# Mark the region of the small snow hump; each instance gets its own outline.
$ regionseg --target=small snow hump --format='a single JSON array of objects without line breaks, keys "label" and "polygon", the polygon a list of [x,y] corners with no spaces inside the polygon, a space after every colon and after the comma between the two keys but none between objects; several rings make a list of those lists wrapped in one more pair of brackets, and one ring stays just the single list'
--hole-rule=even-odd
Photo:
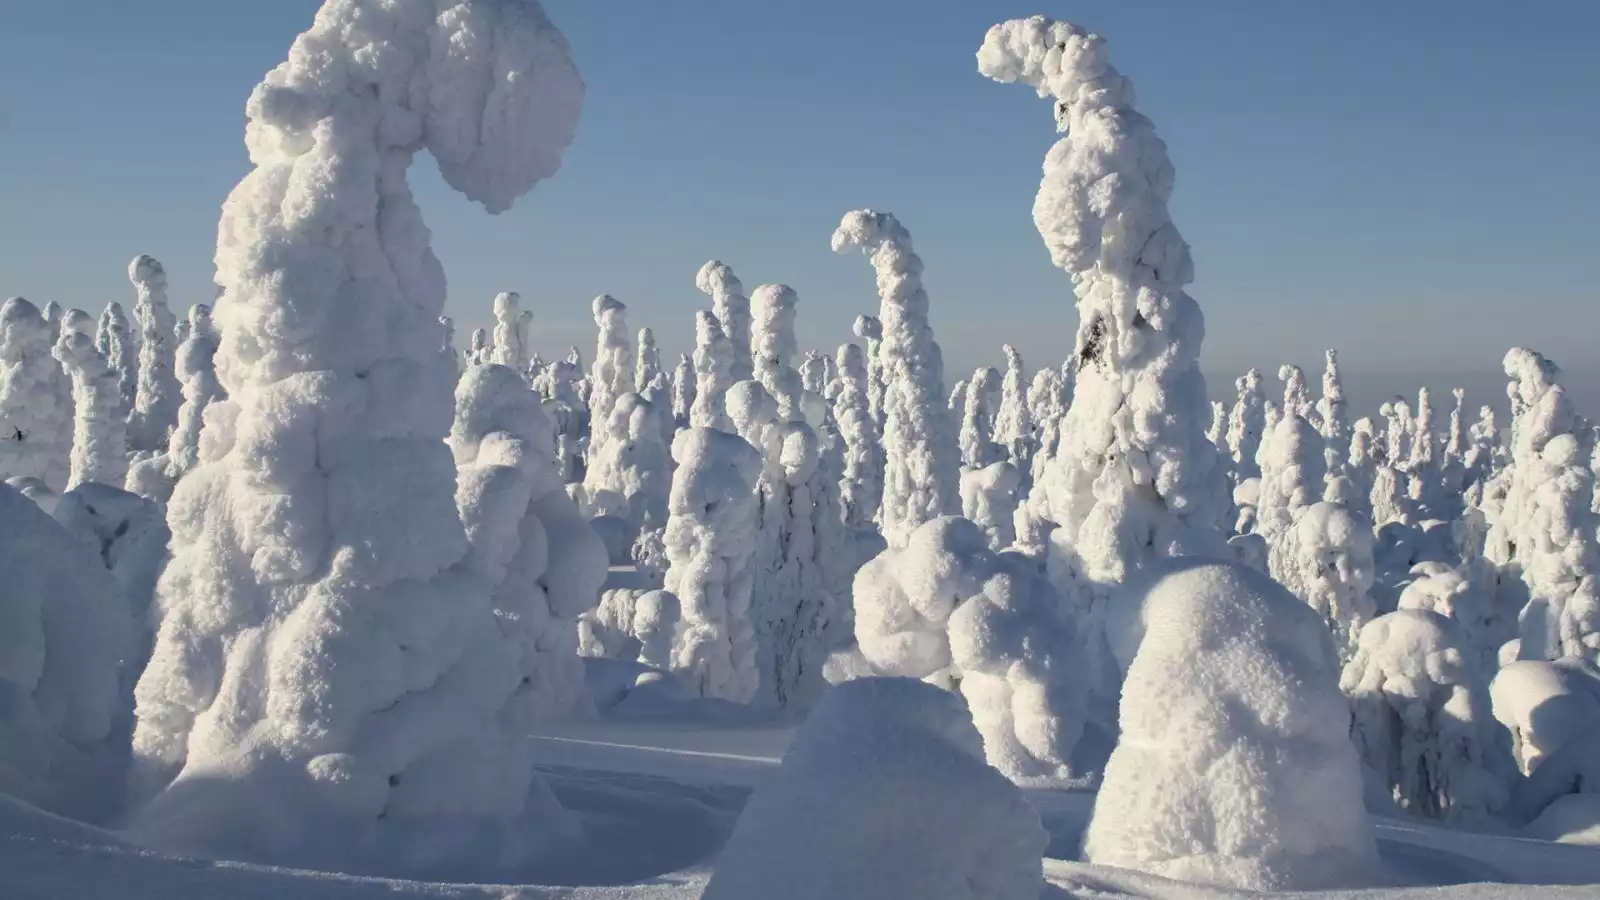
[{"label": "small snow hump", "polygon": [[1014,784],[984,763],[981,740],[961,697],[915,679],[865,678],[832,687],[811,712],[774,776],[752,795],[701,899],[710,900],[1037,900],[1044,888],[1042,857],[1048,841],[1037,814]]}]

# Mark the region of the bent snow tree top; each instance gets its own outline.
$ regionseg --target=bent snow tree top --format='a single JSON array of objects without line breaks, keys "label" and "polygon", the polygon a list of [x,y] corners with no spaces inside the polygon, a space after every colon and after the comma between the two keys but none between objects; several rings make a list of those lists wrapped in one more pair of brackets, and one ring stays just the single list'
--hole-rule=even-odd
[{"label": "bent snow tree top", "polygon": [[330,0],[248,100],[246,140],[254,168],[226,199],[218,232],[217,374],[229,398],[208,414],[204,458],[171,500],[172,559],[157,591],[165,616],[150,665],[139,682],[135,754],[143,793],[154,797],[131,826],[143,842],[190,853],[366,871],[477,871],[466,855],[502,866],[522,864],[563,829],[563,812],[535,780],[517,714],[520,646],[496,624],[489,585],[464,562],[468,546],[455,505],[455,469],[444,439],[452,418],[451,388],[437,363],[446,282],[405,176],[416,152],[429,150],[450,186],[496,213],[556,171],[575,130],[584,90],[565,41],[535,0]]},{"label": "bent snow tree top", "polygon": [[1205,430],[1211,414],[1198,364],[1204,328],[1200,307],[1182,288],[1193,279],[1192,257],[1167,212],[1175,172],[1150,120],[1135,110],[1133,84],[1108,63],[1106,41],[1078,26],[1039,16],[993,26],[977,55],[980,72],[996,81],[1025,83],[1053,101],[1057,130],[1066,134],[1049,150],[1034,207],[1034,220],[1055,265],[1071,275],[1080,318],[1076,344],[1077,384],[1058,450],[1029,499],[1031,514],[1058,526],[1052,537],[1051,575],[1061,588],[1087,581],[1096,598],[1153,559],[1179,554],[1221,551],[1217,523],[1226,505],[1225,484]]}]

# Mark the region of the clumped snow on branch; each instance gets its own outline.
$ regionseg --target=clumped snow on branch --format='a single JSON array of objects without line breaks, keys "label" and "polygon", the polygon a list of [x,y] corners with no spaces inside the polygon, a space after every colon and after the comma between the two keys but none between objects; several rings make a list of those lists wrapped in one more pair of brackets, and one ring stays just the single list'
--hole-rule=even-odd
[{"label": "clumped snow on branch", "polygon": [[0,310],[0,474],[7,478],[36,478],[57,495],[66,489],[73,441],[74,411],[71,380],[52,354],[56,334],[35,305],[23,298],[9,298]]},{"label": "clumped snow on branch", "polygon": [[128,424],[129,445],[134,450],[157,450],[165,448],[170,430],[175,427],[180,401],[180,388],[174,373],[174,350],[175,318],[167,306],[167,278],[162,264],[148,255],[140,255],[129,264],[129,277],[136,290],[134,313],[141,332],[138,353],[137,396]]},{"label": "clumped snow on branch", "polygon": [[986,764],[972,718],[959,696],[907,678],[867,678],[833,687],[806,719],[773,776],[754,792],[719,858],[702,900],[820,900],[1037,900],[1045,889],[1041,861],[1049,838],[1022,792]]},{"label": "clumped snow on branch", "polygon": [[312,26],[250,96],[246,141],[254,167],[225,203],[218,239],[217,376],[230,398],[208,411],[201,465],[180,482],[169,506],[173,555],[157,594],[165,613],[152,660],[140,681],[134,745],[143,791],[157,794],[130,825],[137,840],[179,851],[363,871],[480,872],[516,867],[552,849],[571,824],[530,767],[523,671],[524,634],[505,630],[489,581],[474,564],[456,505],[456,469],[444,437],[451,424],[451,387],[437,363],[446,282],[405,176],[414,155],[427,149],[447,183],[497,213],[556,170],[574,129],[584,90],[563,37],[531,0],[327,0]]},{"label": "clumped snow on branch", "polygon": [[[880,526],[890,547],[903,546],[911,533],[924,522],[959,511],[959,457],[953,425],[945,410],[942,355],[928,320],[929,300],[922,284],[923,263],[912,249],[910,234],[892,214],[863,209],[846,214],[831,238],[835,253],[865,250],[876,272],[880,303],[881,342],[877,351],[884,388],[882,433],[886,464]],[[868,336],[873,332],[871,322],[864,324]]]},{"label": "clumped snow on branch", "polygon": [[1113,607],[1107,634],[1125,676],[1120,713],[1122,736],[1109,762],[1084,841],[1084,856],[1090,862],[1136,869],[1175,879],[1253,890],[1310,890],[1357,885],[1378,876],[1376,849],[1363,805],[1359,758],[1348,734],[1349,711],[1338,687],[1339,661],[1324,624],[1302,603],[1262,573],[1239,564],[1180,558],[1153,566],[1142,579],[1128,586],[1126,601]]}]

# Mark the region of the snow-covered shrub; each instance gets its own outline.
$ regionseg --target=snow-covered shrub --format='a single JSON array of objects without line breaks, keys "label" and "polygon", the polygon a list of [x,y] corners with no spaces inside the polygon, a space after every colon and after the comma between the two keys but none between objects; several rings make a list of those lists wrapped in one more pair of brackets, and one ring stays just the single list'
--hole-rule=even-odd
[{"label": "snow-covered shrub", "polygon": [[65,490],[69,475],[69,457],[73,449],[74,410],[71,381],[51,352],[57,335],[35,306],[24,298],[12,297],[0,309],[0,474],[8,478],[37,478],[55,494]]},{"label": "snow-covered shrub", "polygon": [[1023,475],[1014,464],[1006,460],[1001,460],[984,467],[964,469],[961,476],[961,489],[964,517],[972,521],[985,532],[991,549],[997,552],[1010,548],[1016,539],[1015,517],[1022,498]]},{"label": "snow-covered shrub", "polygon": [[139,343],[131,324],[121,304],[112,301],[103,312],[99,320],[96,335],[96,347],[106,358],[109,366],[117,375],[122,414],[127,417],[134,409],[137,393],[139,362]]},{"label": "snow-covered shrub", "polygon": [[1067,608],[1031,560],[1016,554],[992,552],[982,531],[966,518],[944,517],[919,526],[905,547],[888,549],[862,567],[855,579],[855,632],[860,653],[877,673],[924,679],[958,689],[968,698],[990,762],[1013,778],[1063,777],[1083,724],[1086,683],[1075,627]]},{"label": "snow-covered shrub", "polygon": [[128,650],[131,629],[128,605],[119,586],[96,553],[17,490],[0,485],[0,614],[0,791],[68,816],[98,816],[118,788],[101,779],[96,761],[106,753],[119,715],[127,714],[118,675]]},{"label": "snow-covered shrub", "polygon": [[912,531],[925,522],[959,510],[959,456],[954,429],[944,404],[942,355],[928,320],[928,298],[922,284],[923,263],[911,247],[911,235],[892,214],[861,209],[845,215],[831,239],[833,251],[865,250],[876,272],[880,301],[881,342],[877,352],[884,387],[882,439],[886,460],[883,501],[879,523],[890,547],[903,546]]},{"label": "snow-covered shrub", "polygon": [[[169,433],[176,423],[180,402],[180,387],[174,374],[175,318],[167,304],[167,279],[163,266],[151,256],[140,254],[129,264],[129,277],[136,290],[134,316],[140,328],[136,399],[127,424],[128,444],[132,450],[159,450],[165,448]],[[117,390],[120,404],[123,394],[120,384]]]},{"label": "snow-covered shrub", "polygon": [[1044,888],[1042,858],[1048,839],[1035,812],[1018,789],[983,762],[976,729],[960,697],[908,679],[867,678],[833,687],[805,720],[775,773],[753,793],[717,863],[702,900],[819,900],[1037,900]]},{"label": "snow-covered shrub", "polygon": [[90,481],[121,487],[128,469],[127,425],[121,413],[121,403],[116,374],[107,367],[105,359],[95,347],[92,335],[93,321],[82,311],[74,309],[64,314],[61,334],[52,352],[70,378],[74,405],[73,438],[68,489]]},{"label": "snow-covered shrub", "polygon": [[521,309],[519,293],[514,292],[503,292],[494,296],[492,310],[495,322],[487,362],[505,366],[520,374],[526,368],[528,361],[528,326],[534,315]]},{"label": "snow-covered shrub", "polygon": [[730,267],[720,261],[712,260],[703,265],[696,275],[696,288],[712,298],[713,312],[731,346],[730,374],[732,383],[754,378],[752,354],[752,316],[750,299],[745,295],[743,286]]},{"label": "snow-covered shrub", "polygon": [[168,500],[176,482],[199,464],[201,438],[206,410],[214,403],[226,399],[226,394],[216,376],[214,359],[220,340],[211,319],[211,307],[198,303],[189,310],[189,335],[179,346],[176,358],[176,373],[182,387],[183,404],[180,408],[177,422],[164,453],[136,462],[131,466],[126,485],[127,489],[162,504]]},{"label": "snow-covered shrub", "polygon": [[742,438],[719,430],[694,426],[677,434],[672,450],[677,466],[673,478],[665,537],[667,560],[666,589],[679,599],[682,619],[672,648],[671,667],[702,695],[745,703],[754,698],[760,680],[756,667],[756,640],[750,612],[753,573],[750,565],[757,542],[758,495],[756,491],[763,464],[762,456]]},{"label": "snow-covered shrub", "polygon": [[977,56],[979,71],[996,81],[1024,83],[1051,100],[1060,139],[1047,154],[1033,218],[1055,265],[1070,275],[1080,319],[1075,346],[1077,381],[1058,452],[1035,485],[1028,501],[1056,528],[1051,534],[1050,573],[1058,589],[1103,602],[1114,586],[1156,559],[1182,553],[1224,551],[1216,524],[1226,505],[1226,477],[1204,432],[1211,414],[1199,361],[1204,325],[1200,307],[1182,288],[1194,279],[1192,259],[1167,210],[1175,171],[1150,120],[1135,110],[1132,84],[1108,63],[1105,42],[1072,24],[1036,17],[992,26]]},{"label": "snow-covered shrub", "polygon": [[[1264,574],[1242,565],[1180,558],[1155,566],[1128,590],[1128,602],[1115,606],[1107,635],[1125,675],[1120,712],[1122,736],[1109,761],[1083,845],[1086,861],[1136,869],[1175,879],[1256,890],[1318,889],[1355,884],[1376,875],[1377,854],[1364,808],[1359,760],[1349,737],[1349,710],[1338,688],[1339,660],[1321,618]],[[1072,33],[1062,39],[1081,42],[1087,37]]]},{"label": "snow-covered shrub", "polygon": [[[451,387],[437,363],[446,282],[404,174],[415,153],[427,149],[450,186],[498,213],[556,170],[574,131],[583,91],[564,39],[533,0],[327,0],[312,26],[250,96],[245,139],[254,167],[226,200],[218,234],[217,375],[230,398],[208,410],[199,466],[180,482],[168,507],[173,553],[157,592],[164,616],[152,660],[140,680],[134,748],[143,786],[160,792],[130,823],[135,839],[171,850],[364,871],[511,870],[552,849],[573,825],[530,767],[525,630],[510,629],[470,545],[457,506],[457,470],[444,438],[451,425]],[[581,527],[574,517],[547,528],[552,539]]]},{"label": "snow-covered shrub", "polygon": [[1511,765],[1496,738],[1486,682],[1461,630],[1448,618],[1426,610],[1410,609],[1388,613],[1367,623],[1361,630],[1356,651],[1344,667],[1340,685],[1354,709],[1352,737],[1364,761],[1399,808],[1417,815],[1455,820],[1487,818],[1506,804]]}]

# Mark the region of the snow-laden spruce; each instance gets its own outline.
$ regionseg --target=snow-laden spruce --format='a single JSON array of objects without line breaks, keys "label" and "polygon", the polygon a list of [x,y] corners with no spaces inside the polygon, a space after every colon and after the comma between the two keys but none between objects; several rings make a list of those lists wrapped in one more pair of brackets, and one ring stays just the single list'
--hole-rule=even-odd
[{"label": "snow-laden spruce", "polygon": [[1107,634],[1125,676],[1120,706],[1121,738],[1109,761],[1083,843],[1086,861],[1134,869],[1173,879],[1253,890],[1311,890],[1358,885],[1379,876],[1376,848],[1364,808],[1359,760],[1349,737],[1349,710],[1338,688],[1339,660],[1324,624],[1306,606],[1265,575],[1246,566],[1190,558],[1158,563],[1128,589],[1127,602],[1113,605]]},{"label": "snow-laden spruce", "polygon": [[128,650],[131,633],[130,614],[122,589],[92,549],[14,488],[0,484],[0,614],[0,684],[5,690],[5,703],[0,705],[0,791],[63,815],[99,819],[114,809],[118,786],[106,781],[109,740],[126,703],[119,685],[119,669]]},{"label": "snow-laden spruce", "polygon": [[[911,533],[923,523],[959,511],[959,452],[952,420],[945,409],[942,354],[929,323],[929,300],[922,283],[923,262],[912,248],[910,234],[891,213],[859,210],[846,214],[830,240],[835,253],[865,250],[875,270],[880,299],[878,360],[883,374],[882,436],[886,462],[883,501],[879,522],[884,536],[891,547],[904,546]],[[873,324],[857,319],[870,339]]]},{"label": "snow-laden spruce", "polygon": [[73,443],[74,410],[72,381],[52,353],[57,335],[36,306],[22,297],[12,297],[0,309],[0,476],[7,478],[37,478],[54,493],[65,491],[70,472],[69,461]]},{"label": "snow-laden spruce", "polygon": [[211,318],[212,308],[204,303],[190,308],[188,338],[179,346],[176,358],[176,373],[182,387],[183,404],[180,408],[177,423],[164,453],[136,462],[131,466],[126,485],[127,489],[161,504],[166,504],[177,481],[199,464],[202,432],[206,410],[214,403],[226,399],[226,394],[217,378],[214,359],[220,340]]},{"label": "snow-laden spruce", "polygon": [[130,450],[160,450],[166,446],[170,431],[175,427],[181,399],[180,386],[174,373],[175,319],[167,304],[167,279],[163,266],[151,256],[140,254],[129,264],[129,277],[136,290],[134,316],[140,328],[136,398],[127,426]]},{"label": "snow-laden spruce", "polygon": [[1348,461],[1351,429],[1341,370],[1338,364],[1337,350],[1329,349],[1325,351],[1325,368],[1322,380],[1322,392],[1316,406],[1316,420],[1324,440],[1326,463],[1330,476],[1342,472]]},{"label": "snow-laden spruce", "polygon": [[574,347],[568,357],[551,363],[534,389],[545,398],[545,407],[556,427],[557,461],[564,483],[577,484],[583,481],[585,473],[584,451],[591,424],[589,409],[582,390],[584,375],[578,350]]},{"label": "snow-laden spruce", "polygon": [[1271,547],[1269,569],[1276,579],[1308,605],[1326,622],[1342,659],[1347,659],[1354,651],[1363,626],[1376,615],[1376,606],[1370,592],[1375,580],[1374,539],[1370,523],[1358,514],[1335,503],[1319,501],[1301,510],[1290,529]]},{"label": "snow-laden spruce", "polygon": [[960,422],[959,443],[964,467],[974,469],[983,468],[1004,458],[1006,449],[993,440],[997,394],[1001,383],[999,374],[993,367],[978,367],[967,382]]},{"label": "snow-laden spruce", "polygon": [[671,408],[674,430],[689,427],[692,410],[698,395],[697,388],[697,379],[691,354],[681,354],[671,375]]},{"label": "snow-laden spruce", "polygon": [[218,235],[217,376],[230,398],[208,410],[201,464],[180,482],[169,505],[173,555],[157,594],[165,615],[152,659],[139,683],[134,748],[144,790],[160,791],[129,826],[136,840],[176,851],[362,870],[482,872],[523,865],[568,831],[565,815],[532,772],[524,711],[523,634],[504,630],[488,579],[474,566],[456,503],[457,472],[444,438],[452,422],[451,387],[437,363],[446,281],[405,177],[414,155],[426,149],[450,186],[498,213],[556,170],[574,131],[584,91],[564,39],[533,0],[328,0],[281,64],[254,90],[247,107],[246,143],[254,166],[225,202]]},{"label": "snow-laden spruce", "polygon": [[587,398],[593,430],[587,449],[590,465],[604,444],[604,426],[609,420],[612,407],[621,395],[633,391],[635,349],[626,324],[626,305],[609,295],[600,295],[593,300],[592,311],[598,331],[597,348],[593,366],[589,374],[589,393]]},{"label": "snow-laden spruce", "polygon": [[741,437],[713,428],[693,427],[679,432],[671,449],[677,466],[673,478],[665,537],[667,560],[666,589],[678,598],[682,618],[672,650],[671,667],[701,695],[746,703],[754,698],[759,682],[756,661],[756,638],[750,612],[759,500],[756,487],[764,464],[760,454]]},{"label": "snow-laden spruce", "polygon": [[503,292],[494,296],[492,310],[495,322],[487,362],[505,366],[519,373],[525,369],[528,359],[528,328],[533,316],[531,312],[521,310],[521,296],[515,292]]},{"label": "snow-laden spruce", "polygon": [[476,328],[471,334],[469,340],[469,347],[465,354],[466,365],[480,365],[489,363],[492,349],[488,331],[483,328]]},{"label": "snow-laden spruce", "polygon": [[123,415],[128,416],[134,409],[137,393],[139,362],[139,345],[136,334],[121,304],[112,301],[102,313],[98,323],[95,342],[97,348],[105,357],[117,376]]},{"label": "snow-laden spruce", "polygon": [[448,440],[457,468],[456,502],[469,546],[467,565],[493,587],[493,607],[503,630],[518,648],[521,682],[505,713],[527,729],[553,717],[589,708],[590,700],[577,650],[577,619],[595,607],[609,568],[605,546],[566,494],[551,452],[554,443],[552,427],[538,399],[515,370],[492,363],[470,369],[455,388],[455,419]]},{"label": "snow-laden spruce", "polygon": [[660,353],[653,329],[646,327],[639,330],[637,336],[637,353],[633,383],[635,392],[643,394],[648,390],[659,375],[663,374]]},{"label": "snow-laden spruce", "polygon": [[1029,472],[1035,445],[1035,428],[1028,400],[1029,384],[1020,352],[1010,344],[1004,344],[1002,349],[1006,362],[1006,369],[1001,388],[1001,398],[995,413],[992,440],[1004,448],[1013,464],[1023,473]]},{"label": "snow-laden spruce", "polygon": [[631,542],[647,531],[659,530],[665,526],[671,478],[669,452],[658,417],[666,411],[637,393],[628,392],[617,397],[607,422],[596,424],[594,439],[601,448],[591,461],[584,483],[586,504],[585,513],[591,517],[610,516],[626,522],[626,539]]},{"label": "snow-laden spruce", "polygon": [[1222,539],[1215,526],[1226,507],[1226,483],[1205,429],[1211,413],[1198,363],[1205,326],[1199,306],[1182,288],[1194,278],[1190,253],[1166,211],[1175,173],[1151,121],[1135,110],[1132,84],[1107,62],[1106,41],[1072,24],[1036,16],[991,27],[977,55],[979,72],[1000,82],[1026,84],[1053,101],[1057,130],[1066,135],[1047,153],[1033,218],[1055,265],[1071,275],[1080,319],[1076,341],[1077,381],[1059,450],[1028,498],[1056,528],[1051,535],[1050,571],[1060,590],[1080,591],[1083,581],[1097,600],[1134,572],[1158,558],[1182,553],[1222,551]]},{"label": "snow-laden spruce", "polygon": [[1600,517],[1594,510],[1595,473],[1589,470],[1582,425],[1558,379],[1557,365],[1535,352],[1519,348],[1509,352],[1503,362],[1516,415],[1512,425],[1510,466],[1498,476],[1501,500],[1487,509],[1491,522],[1485,556],[1502,569],[1500,591],[1510,591],[1521,579],[1517,599],[1527,598],[1522,614],[1521,659],[1553,659],[1565,656],[1600,657],[1600,545]]},{"label": "snow-laden spruce", "polygon": [[68,489],[87,482],[94,482],[121,487],[128,470],[127,424],[123,418],[117,377],[95,346],[93,338],[94,321],[83,310],[71,309],[63,315],[61,333],[52,352],[70,378],[74,406],[73,433]]},{"label": "snow-laden spruce", "polygon": [[696,275],[696,288],[712,298],[713,312],[731,345],[732,355],[730,368],[732,383],[755,377],[752,355],[752,316],[750,299],[745,295],[743,286],[730,267],[720,261],[712,260],[703,265]]},{"label": "snow-laden spruce", "polygon": [[921,525],[903,548],[889,548],[863,566],[855,578],[855,634],[860,654],[876,673],[918,678],[958,689],[968,699],[990,763],[1012,778],[1063,777],[1083,726],[1086,681],[1071,613],[1031,560],[1016,554],[992,552],[985,534],[969,520],[946,516]]},{"label": "snow-laden spruce", "polygon": [[[1261,534],[1275,554],[1283,550],[1290,531],[1304,510],[1321,499],[1325,490],[1325,459],[1321,438],[1314,426],[1297,413],[1286,413],[1280,417],[1263,438],[1257,456],[1260,480],[1256,501],[1257,513],[1256,533]],[[1282,581],[1281,570],[1274,563],[1273,574]]]},{"label": "snow-laden spruce", "polygon": [[1454,820],[1486,820],[1505,804],[1512,763],[1497,741],[1486,683],[1459,627],[1438,613],[1415,609],[1392,612],[1366,623],[1360,632],[1358,648],[1341,673],[1341,689],[1350,699],[1354,715],[1351,735],[1365,762],[1383,790],[1401,810],[1417,815]]},{"label": "snow-laden spruce", "polygon": [[881,505],[885,459],[877,424],[871,412],[869,371],[862,348],[856,344],[846,344],[839,348],[837,359],[839,382],[833,401],[833,411],[845,447],[840,485],[843,522],[851,528],[862,529],[871,527]]},{"label": "snow-laden spruce", "polygon": [[1266,398],[1263,388],[1263,379],[1259,370],[1252,368],[1235,381],[1237,397],[1229,416],[1226,440],[1232,452],[1233,469],[1238,482],[1261,475],[1257,457],[1266,429]]},{"label": "snow-laden spruce", "polygon": [[720,852],[702,900],[1037,900],[1045,889],[1041,863],[1049,837],[1021,791],[984,763],[977,730],[960,697],[907,678],[867,678],[833,687],[807,718],[774,773],[751,795],[725,848]]},{"label": "snow-laden spruce", "polygon": [[881,433],[884,423],[884,413],[883,408],[884,386],[883,360],[881,355],[882,335],[882,323],[879,317],[863,314],[856,317],[851,332],[862,341],[866,354],[868,382],[869,407]]},{"label": "snow-laden spruce", "polygon": [[984,531],[991,549],[999,551],[1011,548],[1016,541],[1017,514],[1024,492],[1024,475],[1010,460],[1001,459],[981,468],[964,468],[961,475],[962,514]]},{"label": "snow-laden spruce", "polygon": [[733,349],[716,315],[708,311],[696,311],[695,345],[693,360],[695,374],[696,392],[688,423],[693,427],[732,432],[734,428],[732,421],[728,418],[726,404],[728,391],[734,383],[732,372],[734,361]]}]

